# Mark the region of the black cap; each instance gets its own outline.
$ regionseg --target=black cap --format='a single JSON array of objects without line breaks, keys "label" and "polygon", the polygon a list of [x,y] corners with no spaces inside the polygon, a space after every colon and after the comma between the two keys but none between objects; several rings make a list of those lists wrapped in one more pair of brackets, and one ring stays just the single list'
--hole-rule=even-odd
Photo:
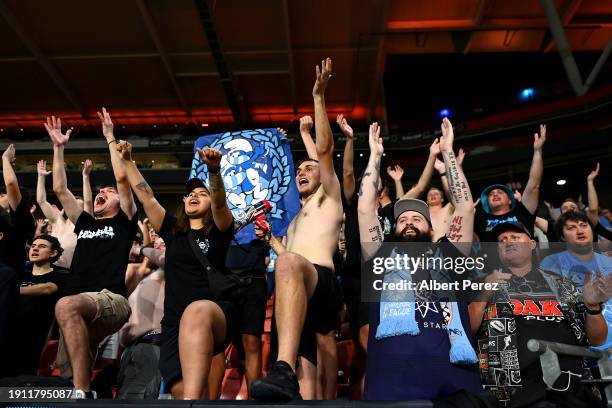
[{"label": "black cap", "polygon": [[507,222],[501,223],[496,225],[490,232],[495,236],[496,240],[498,236],[504,232],[509,231],[516,231],[524,233],[528,235],[530,239],[533,239],[532,234],[525,226],[525,225],[520,222]]},{"label": "black cap", "polygon": [[197,188],[204,188],[208,190],[208,189],[204,183],[200,178],[195,177],[190,179],[186,182],[185,189],[186,187],[186,193],[188,194],[192,191]]}]

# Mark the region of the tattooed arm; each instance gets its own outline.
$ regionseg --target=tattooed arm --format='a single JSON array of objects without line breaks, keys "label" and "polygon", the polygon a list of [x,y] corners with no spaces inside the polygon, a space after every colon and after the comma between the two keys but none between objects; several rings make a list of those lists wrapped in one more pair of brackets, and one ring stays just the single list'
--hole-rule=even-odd
[{"label": "tattooed arm", "polygon": [[442,124],[442,136],[440,139],[440,150],[443,157],[446,169],[448,185],[452,202],[454,205],[454,210],[446,237],[464,254],[468,255],[471,249],[471,245],[473,238],[474,216],[475,212],[471,192],[467,180],[456,156],[453,151],[453,143],[454,137],[452,125],[448,119],[444,118]]},{"label": "tattooed arm", "polygon": [[377,216],[377,200],[378,182],[380,174],[380,166],[381,160],[384,150],[380,136],[380,128],[376,122],[370,125],[369,135],[370,155],[369,160],[360,185],[358,193],[358,219],[362,251],[362,255],[365,261],[372,258],[382,243],[384,238],[381,226]]},{"label": "tattooed arm", "polygon": [[118,155],[122,161],[124,166],[129,184],[141,203],[152,227],[156,232],[160,231],[166,212],[164,208],[159,203],[154,196],[153,191],[145,180],[133,161],[131,155],[132,145],[125,141],[120,141],[116,143]]}]

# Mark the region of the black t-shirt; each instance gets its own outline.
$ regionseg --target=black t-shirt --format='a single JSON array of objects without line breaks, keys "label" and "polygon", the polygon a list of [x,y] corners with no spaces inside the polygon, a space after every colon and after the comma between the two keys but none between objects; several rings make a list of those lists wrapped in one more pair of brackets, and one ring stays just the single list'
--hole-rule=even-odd
[{"label": "black t-shirt", "polygon": [[[517,330],[516,344],[522,381],[524,385],[531,383],[542,383],[542,371],[538,353],[531,352],[527,347],[528,339],[534,339],[543,340],[573,345],[579,345],[569,323],[562,312],[558,301],[539,271],[535,270],[522,277],[513,275],[508,286],[509,297],[512,304]],[[578,374],[582,374],[582,358],[559,354],[559,361],[562,372],[568,370]],[[498,348],[506,346],[500,342]]]},{"label": "black t-shirt", "polygon": [[241,275],[245,275],[264,276],[266,266],[265,263],[265,258],[268,256],[270,248],[266,243],[258,239],[256,239],[247,244],[229,246],[226,261],[226,267],[234,273]]},{"label": "black t-shirt", "polygon": [[22,199],[17,209],[8,211],[11,225],[4,234],[0,251],[0,256],[7,265],[15,270],[19,274],[23,273],[25,269],[25,263],[27,258],[26,249],[26,245],[33,237],[35,230],[35,221],[26,202]]},{"label": "black t-shirt", "polygon": [[[162,325],[178,325],[183,312],[188,305],[197,300],[211,299],[212,295],[206,271],[194,253],[188,239],[187,233],[173,235],[173,229],[177,221],[175,217],[166,213],[161,229],[159,234],[166,244],[164,316],[162,320]],[[234,235],[233,226],[222,233],[214,224],[207,235],[203,229],[192,231],[196,238],[197,245],[201,248],[206,255],[211,265],[219,271],[227,271],[226,264],[227,253],[231,241]]]},{"label": "black t-shirt", "polygon": [[127,297],[127,292],[125,284],[125,276],[129,254],[137,228],[137,219],[135,215],[130,221],[122,209],[115,217],[106,219],[96,219],[85,211],[81,213],[75,225],[74,231],[77,236],[77,242],[71,267],[71,274],[65,293],[69,295],[93,291],[97,292],[106,289],[114,293]]},{"label": "black t-shirt", "polygon": [[510,222],[520,222],[533,234],[536,215],[530,213],[521,202],[517,202],[515,208],[506,214],[500,215],[496,215],[490,214],[484,211],[481,206],[477,206],[475,221],[475,231],[481,242],[497,242],[491,231],[498,224]]},{"label": "black t-shirt", "polygon": [[54,268],[51,272],[36,276],[29,271],[23,273],[20,277],[20,286],[24,287],[47,283],[53,283],[58,287],[58,291],[51,295],[43,296],[19,296],[17,327],[12,332],[12,352],[8,364],[11,368],[12,376],[23,375],[35,375],[40,354],[45,344],[54,316],[55,305],[69,276],[68,271],[64,269]]}]

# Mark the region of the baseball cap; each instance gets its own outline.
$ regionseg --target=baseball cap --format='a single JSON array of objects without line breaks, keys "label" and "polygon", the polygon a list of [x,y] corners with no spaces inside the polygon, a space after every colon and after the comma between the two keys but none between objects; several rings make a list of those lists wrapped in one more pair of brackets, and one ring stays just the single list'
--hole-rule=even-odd
[{"label": "baseball cap", "polygon": [[197,188],[204,188],[208,191],[208,188],[200,178],[196,177],[192,178],[187,181],[185,187],[187,195],[188,194],[192,191]]},{"label": "baseball cap", "polygon": [[530,239],[533,239],[531,232],[527,229],[523,223],[519,222],[504,222],[506,223],[501,223],[495,226],[490,232],[495,236],[496,240],[498,236],[504,232],[509,231],[518,231],[524,233],[528,235]]},{"label": "baseball cap", "polygon": [[499,189],[504,191],[508,196],[511,201],[511,209],[513,210],[516,205],[516,200],[514,197],[514,193],[508,186],[500,184],[494,184],[485,188],[481,194],[481,204],[483,208],[486,212],[490,214],[491,212],[488,201],[488,196],[491,190],[495,189]]},{"label": "baseball cap", "polygon": [[431,221],[429,209],[428,205],[423,201],[418,199],[408,198],[397,200],[394,206],[394,217],[396,221],[401,214],[407,211],[414,211],[420,213],[427,221],[431,226]]}]

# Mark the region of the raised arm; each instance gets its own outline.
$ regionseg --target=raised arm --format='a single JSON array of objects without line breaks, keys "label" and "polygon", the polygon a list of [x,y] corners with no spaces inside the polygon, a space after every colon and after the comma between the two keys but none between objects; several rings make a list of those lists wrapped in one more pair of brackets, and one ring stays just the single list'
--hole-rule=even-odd
[{"label": "raised arm", "polygon": [[397,198],[404,196],[404,191],[402,183],[402,179],[404,172],[403,168],[398,165],[393,166],[387,166],[387,173],[394,181],[396,193]]},{"label": "raised arm", "polygon": [[599,173],[600,166],[597,162],[596,169],[591,172],[587,178],[588,200],[588,206],[589,208],[587,214],[593,225],[599,224],[598,214],[599,216],[599,207],[598,198],[596,190],[594,183],[595,179]]},{"label": "raised arm", "polygon": [[315,142],[312,140],[311,130],[313,126],[313,120],[311,116],[306,115],[300,118],[300,134],[306,150],[308,157],[315,160],[319,160],[318,159]]},{"label": "raised arm", "polygon": [[133,161],[131,156],[132,146],[129,142],[121,140],[116,144],[116,148],[119,158],[123,163],[123,167],[125,168],[127,181],[135,193],[138,199],[141,203],[152,227],[157,233],[161,228],[166,212],[156,199],[151,188],[144,179],[142,175]]},{"label": "raised arm", "polygon": [[533,142],[534,152],[528,181],[522,196],[522,203],[531,214],[535,214],[538,206],[539,192],[543,171],[543,162],[542,149],[546,139],[546,125],[541,124],[540,127],[540,134],[536,133],[534,135],[534,144]]},{"label": "raised arm", "polygon": [[41,209],[46,219],[48,219],[50,223],[55,223],[60,215],[59,211],[51,206],[47,200],[46,195],[46,190],[45,183],[46,177],[52,172],[46,170],[46,161],[40,160],[37,164],[37,171],[38,175],[36,193],[36,197],[37,203]]},{"label": "raised arm", "polygon": [[384,237],[377,215],[377,203],[378,181],[380,174],[380,164],[384,151],[382,139],[380,136],[380,128],[377,123],[370,124],[369,135],[369,140],[370,154],[367,166],[363,175],[358,195],[358,220],[363,260],[367,260],[373,257],[382,244]]},{"label": "raised arm", "polygon": [[436,138],[430,147],[429,152],[428,160],[418,181],[416,185],[409,190],[402,198],[417,198],[421,196],[425,191],[430,183],[434,168],[435,161],[437,156],[440,152],[439,144],[439,140]]},{"label": "raised arm", "polygon": [[47,117],[47,121],[44,125],[48,133],[53,144],[54,157],[53,160],[53,190],[60,202],[63,208],[65,213],[72,223],[76,224],[77,221],[82,212],[77,200],[67,186],[67,182],[64,159],[64,147],[68,142],[73,129],[69,128],[65,134],[61,134],[61,118],[51,117]]},{"label": "raised arm", "polygon": [[326,194],[332,197],[340,199],[340,185],[334,169],[333,160],[334,141],[325,105],[325,100],[324,96],[327,85],[332,73],[332,60],[329,58],[321,62],[321,67],[316,66],[316,80],[312,92],[314,101],[316,142],[316,149],[319,162],[320,176],[321,184]]},{"label": "raised arm", "polygon": [[354,137],[353,130],[343,115],[339,114],[336,121],[340,128],[346,138],[343,157],[343,192],[345,200],[349,202],[354,199],[355,187],[356,184],[354,172]]},{"label": "raised arm", "polygon": [[3,177],[10,207],[14,212],[21,202],[22,196],[20,190],[18,181],[15,172],[13,168],[13,164],[16,159],[14,145],[10,144],[2,155],[2,161]]},{"label": "raised arm", "polygon": [[82,171],[83,193],[84,211],[93,216],[93,196],[91,187],[90,176],[91,172],[93,168],[93,162],[89,159],[85,159],[84,166]]},{"label": "raised arm", "polygon": [[124,163],[119,156],[119,152],[116,146],[116,140],[113,131],[114,126],[110,116],[106,109],[103,107],[101,112],[97,112],[102,124],[103,134],[107,142],[111,158],[111,163],[117,186],[119,197],[121,210],[125,213],[130,221],[135,215],[137,210],[127,177],[126,170]]},{"label": "raised arm", "polygon": [[454,133],[451,122],[445,117],[442,122],[442,136],[440,139],[440,151],[444,160],[450,193],[454,206],[454,210],[449,228],[446,236],[464,255],[468,255],[471,250],[471,245],[473,238],[474,216],[475,211],[472,197],[470,189],[462,168],[459,164],[453,150]]},{"label": "raised arm", "polygon": [[211,207],[214,223],[220,231],[226,231],[233,223],[233,216],[227,204],[226,194],[222,177],[220,172],[222,153],[218,150],[208,147],[204,150],[196,148],[201,160],[207,165],[208,171],[210,196],[211,200]]}]

